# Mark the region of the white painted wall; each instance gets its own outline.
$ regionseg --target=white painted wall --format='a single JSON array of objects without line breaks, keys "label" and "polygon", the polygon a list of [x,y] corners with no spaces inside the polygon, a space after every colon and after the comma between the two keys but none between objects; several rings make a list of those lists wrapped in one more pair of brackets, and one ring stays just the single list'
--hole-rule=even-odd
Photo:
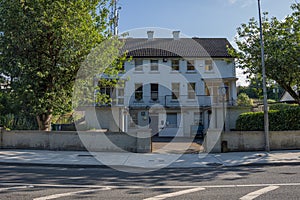
[{"label": "white painted wall", "polygon": [[181,59],[179,63],[180,63],[180,67],[179,71],[172,71],[171,66],[171,59],[167,59],[167,62],[163,62],[163,59],[159,59],[159,70],[154,72],[150,70],[150,59],[143,59],[143,71],[139,72],[135,71],[134,66],[135,68],[134,59],[130,62],[125,63],[125,72],[122,77],[128,79],[126,83],[125,90],[125,95],[127,98],[127,106],[129,103],[129,97],[134,97],[135,83],[144,83],[143,94],[145,98],[150,97],[150,83],[156,83],[160,84],[159,91],[159,96],[171,95],[171,84],[175,82],[180,82],[180,95],[184,95],[184,96],[188,94],[187,90],[188,90],[187,84],[190,82],[196,82],[196,95],[205,95],[205,85],[202,79],[225,78],[229,78],[232,80],[229,85],[230,85],[230,98],[236,100],[236,86],[234,78],[235,78],[235,67],[233,63],[228,63],[222,59],[213,59],[213,70],[209,72],[205,71],[205,59],[194,59],[196,71],[192,72],[188,72],[186,68],[187,66],[187,62]]}]

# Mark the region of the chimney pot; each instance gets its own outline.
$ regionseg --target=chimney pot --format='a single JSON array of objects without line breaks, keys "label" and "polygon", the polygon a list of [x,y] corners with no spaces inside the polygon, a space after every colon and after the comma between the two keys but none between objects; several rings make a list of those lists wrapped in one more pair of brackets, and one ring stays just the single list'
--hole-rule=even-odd
[{"label": "chimney pot", "polygon": [[180,31],[173,31],[173,39],[175,40],[179,40],[180,38]]},{"label": "chimney pot", "polygon": [[149,40],[153,40],[154,38],[154,31],[147,31],[148,39]]}]

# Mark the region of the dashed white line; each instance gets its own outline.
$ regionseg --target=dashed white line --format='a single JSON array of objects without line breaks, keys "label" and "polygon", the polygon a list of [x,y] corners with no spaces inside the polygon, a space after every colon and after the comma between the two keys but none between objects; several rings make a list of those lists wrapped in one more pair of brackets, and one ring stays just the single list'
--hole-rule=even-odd
[{"label": "dashed white line", "polygon": [[51,195],[37,198],[33,199],[34,200],[50,200],[59,198],[64,197],[77,195],[82,194],[93,192],[108,190],[112,189],[108,187],[107,188],[95,189],[85,190],[73,192],[63,193]]},{"label": "dashed white line", "polygon": [[12,190],[23,189],[33,188],[33,186],[29,186],[25,185],[27,186],[18,186],[6,188],[0,188],[0,192]]},{"label": "dashed white line", "polygon": [[153,197],[147,198],[143,200],[162,200],[164,199],[178,196],[191,193],[203,190],[205,190],[205,188],[200,187],[196,187],[198,188],[189,189],[176,192],[164,194]]},{"label": "dashed white line", "polygon": [[280,187],[278,186],[270,186],[263,188],[259,190],[252,192],[240,198],[240,200],[252,200],[263,194],[267,193],[276,189]]}]

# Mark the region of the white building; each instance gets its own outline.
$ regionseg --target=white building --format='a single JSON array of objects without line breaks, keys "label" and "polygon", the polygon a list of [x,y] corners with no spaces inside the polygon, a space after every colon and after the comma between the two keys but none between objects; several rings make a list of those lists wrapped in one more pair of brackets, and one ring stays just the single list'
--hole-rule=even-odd
[{"label": "white building", "polygon": [[[132,57],[132,60],[124,64],[124,73],[120,74],[120,80],[125,80],[125,84],[117,89],[103,87],[100,91],[110,95],[113,99],[111,107],[107,107],[99,105],[96,109],[97,111],[97,120],[101,123],[101,128],[105,128],[113,131],[121,130],[126,132],[131,128],[152,128],[152,135],[167,136],[180,136],[189,137],[194,135],[198,130],[223,126],[224,123],[217,122],[223,119],[217,113],[212,120],[215,108],[222,108],[224,113],[224,106],[233,106],[237,98],[236,83],[236,76],[234,60],[227,52],[227,47],[231,46],[226,38],[179,38],[179,31],[174,31],[172,38],[154,38],[154,31],[148,31],[148,38],[126,38],[123,51],[128,50],[128,57]],[[114,120],[108,117],[111,112]]]}]

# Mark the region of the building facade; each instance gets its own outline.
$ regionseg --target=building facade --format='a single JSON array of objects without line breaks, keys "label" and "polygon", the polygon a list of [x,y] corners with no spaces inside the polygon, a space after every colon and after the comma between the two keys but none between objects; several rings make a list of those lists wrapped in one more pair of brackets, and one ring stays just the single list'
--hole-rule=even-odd
[{"label": "building facade", "polygon": [[[215,126],[220,126],[218,123],[220,117],[214,114],[215,109],[223,109],[223,118],[225,107],[234,105],[237,98],[236,83],[236,76],[234,60],[227,52],[227,48],[231,47],[227,39],[221,38],[179,38],[180,34],[177,30],[173,32],[173,37],[167,38],[154,38],[154,32],[148,30],[148,38],[126,38],[122,51],[128,51],[127,56],[131,58],[128,62],[124,63],[124,70],[120,75],[121,84],[115,88],[111,88],[101,87],[99,93],[104,93],[112,97],[112,102],[109,108],[102,105],[97,105],[97,120],[101,122],[101,127],[112,130],[117,129],[126,132],[130,129],[141,128],[148,128],[152,129],[152,135],[157,135],[161,137],[189,137],[204,133],[206,130]],[[112,113],[113,123],[106,119],[110,111]]]}]

